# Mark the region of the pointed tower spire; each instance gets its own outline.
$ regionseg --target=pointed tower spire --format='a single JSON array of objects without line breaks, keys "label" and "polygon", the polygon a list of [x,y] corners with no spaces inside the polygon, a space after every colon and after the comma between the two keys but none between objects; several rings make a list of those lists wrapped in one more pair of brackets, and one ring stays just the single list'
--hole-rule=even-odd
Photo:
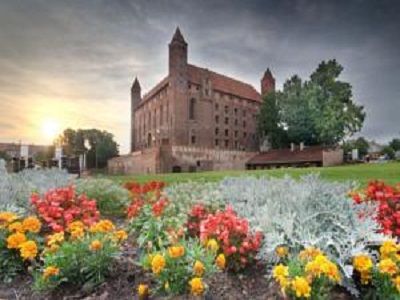
[{"label": "pointed tower spire", "polygon": [[175,42],[179,42],[180,43],[186,44],[186,42],[180,30],[179,26],[177,27],[172,39],[171,43]]},{"label": "pointed tower spire", "polygon": [[141,87],[139,81],[137,77],[135,77],[135,79],[132,85],[132,91],[133,89],[138,90],[140,91]]},{"label": "pointed tower spire", "polygon": [[264,74],[262,79],[261,80],[261,95],[263,96],[267,94],[272,91],[275,91],[275,79],[272,74],[272,73],[268,67]]}]

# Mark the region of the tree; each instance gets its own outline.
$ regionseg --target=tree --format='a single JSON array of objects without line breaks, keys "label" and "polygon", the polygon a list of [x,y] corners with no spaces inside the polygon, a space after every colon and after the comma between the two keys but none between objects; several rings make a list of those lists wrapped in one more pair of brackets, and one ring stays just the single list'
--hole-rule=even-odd
[{"label": "tree", "polygon": [[384,147],[382,151],[382,154],[386,155],[389,159],[394,159],[395,157],[395,150],[390,146],[388,145]]},{"label": "tree", "polygon": [[[287,80],[284,84],[282,92],[276,92],[276,107],[272,107],[275,112],[270,115],[279,115],[279,119],[287,137],[289,142],[299,143],[303,142],[308,145],[335,145],[357,132],[361,129],[365,119],[365,115],[363,107],[355,104],[352,99],[352,88],[349,83],[338,80],[343,68],[336,60],[322,61],[318,67],[311,75],[309,80],[303,82],[300,77],[296,75]],[[265,108],[260,115],[259,130],[265,133],[265,119],[269,116]],[[275,127],[269,124],[270,129]]]},{"label": "tree", "polygon": [[[59,136],[55,142],[62,146],[64,154],[71,156],[79,155],[85,153],[87,154],[87,168],[103,168],[107,166],[107,161],[111,158],[116,156],[119,154],[118,145],[114,140],[114,136],[110,133],[106,131],[101,131],[97,129],[81,129],[75,130],[68,128]],[[87,140],[89,144],[89,148],[85,148],[85,140]]]},{"label": "tree", "polygon": [[389,144],[390,147],[395,151],[400,151],[400,139],[398,138],[394,138]]},{"label": "tree", "polygon": [[278,106],[277,99],[277,95],[275,92],[271,92],[264,96],[263,101],[261,105],[260,113],[257,120],[257,132],[259,136],[263,139],[267,138],[272,148],[278,148],[283,147],[286,143],[286,131],[282,127],[280,114],[280,110]]},{"label": "tree", "polygon": [[0,149],[0,160],[2,159],[7,162],[11,160],[10,154],[9,156],[8,153],[4,151],[1,151]]}]

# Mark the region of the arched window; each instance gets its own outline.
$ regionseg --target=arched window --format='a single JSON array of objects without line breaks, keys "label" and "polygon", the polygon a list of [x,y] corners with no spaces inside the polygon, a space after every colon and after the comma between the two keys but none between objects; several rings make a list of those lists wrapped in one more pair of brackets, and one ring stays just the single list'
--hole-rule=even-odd
[{"label": "arched window", "polygon": [[197,99],[191,98],[189,102],[189,118],[190,120],[194,120],[195,118],[195,112],[196,100]]}]

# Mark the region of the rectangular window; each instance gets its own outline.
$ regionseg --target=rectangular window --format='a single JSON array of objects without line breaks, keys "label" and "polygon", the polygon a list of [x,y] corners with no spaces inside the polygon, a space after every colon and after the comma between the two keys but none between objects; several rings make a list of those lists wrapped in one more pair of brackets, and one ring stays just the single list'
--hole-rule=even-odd
[{"label": "rectangular window", "polygon": [[238,131],[236,130],[234,134],[235,137],[238,137]]},{"label": "rectangular window", "polygon": [[238,124],[238,119],[237,120],[236,118],[234,123],[236,127]]},{"label": "rectangular window", "polygon": [[238,141],[235,141],[235,149],[238,149]]},{"label": "rectangular window", "polygon": [[246,128],[246,121],[243,121],[243,128]]},{"label": "rectangular window", "polygon": [[243,138],[246,138],[247,137],[247,133],[245,132],[243,132]]},{"label": "rectangular window", "polygon": [[229,113],[229,108],[226,104],[225,109],[225,113]]},{"label": "rectangular window", "polygon": [[227,116],[225,119],[225,124],[227,124],[228,126],[229,122],[229,118]]},{"label": "rectangular window", "polygon": [[219,146],[219,140],[217,139],[215,139],[215,146]]},{"label": "rectangular window", "polygon": [[219,121],[219,117],[217,114],[215,117],[215,121],[218,125]]},{"label": "rectangular window", "polygon": [[196,143],[196,138],[193,134],[191,137],[191,143],[194,144]]},{"label": "rectangular window", "polygon": [[215,110],[218,110],[219,108],[219,104],[217,102],[215,105]]},{"label": "rectangular window", "polygon": [[215,128],[215,135],[218,135],[219,133],[219,128],[217,128],[219,127]]},{"label": "rectangular window", "polygon": [[225,147],[228,148],[229,146],[229,140],[225,140]]},{"label": "rectangular window", "polygon": [[238,109],[236,108],[234,108],[234,114],[237,115]]},{"label": "rectangular window", "polygon": [[229,136],[229,130],[227,129],[225,129],[225,136]]}]

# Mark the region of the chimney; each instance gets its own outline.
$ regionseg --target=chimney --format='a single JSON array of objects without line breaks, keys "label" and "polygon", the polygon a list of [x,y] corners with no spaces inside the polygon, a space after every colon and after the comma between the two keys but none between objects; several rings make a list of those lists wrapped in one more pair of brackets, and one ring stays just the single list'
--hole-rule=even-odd
[{"label": "chimney", "polygon": [[301,142],[300,145],[300,151],[303,151],[304,149],[304,142]]},{"label": "chimney", "polygon": [[295,144],[293,143],[290,144],[291,148],[292,153],[295,149]]}]

